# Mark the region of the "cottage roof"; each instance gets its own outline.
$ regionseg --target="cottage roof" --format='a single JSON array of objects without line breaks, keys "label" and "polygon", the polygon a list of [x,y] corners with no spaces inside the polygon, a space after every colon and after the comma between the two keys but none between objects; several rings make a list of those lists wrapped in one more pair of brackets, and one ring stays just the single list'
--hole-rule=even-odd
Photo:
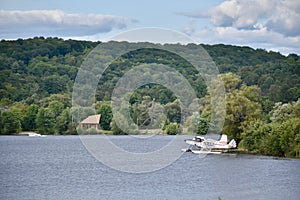
[{"label": "cottage roof", "polygon": [[89,116],[80,123],[82,124],[99,124],[101,116],[100,114],[96,115],[93,115]]}]

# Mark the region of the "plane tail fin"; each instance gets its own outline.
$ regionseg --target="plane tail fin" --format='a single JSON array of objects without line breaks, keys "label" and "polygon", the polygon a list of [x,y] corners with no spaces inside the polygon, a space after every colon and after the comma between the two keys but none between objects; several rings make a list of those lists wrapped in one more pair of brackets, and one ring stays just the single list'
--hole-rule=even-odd
[{"label": "plane tail fin", "polygon": [[229,147],[230,146],[234,148],[236,148],[236,142],[233,138],[229,143]]},{"label": "plane tail fin", "polygon": [[227,140],[227,135],[226,134],[222,134],[219,139],[219,142],[222,143],[227,144],[228,138]]}]

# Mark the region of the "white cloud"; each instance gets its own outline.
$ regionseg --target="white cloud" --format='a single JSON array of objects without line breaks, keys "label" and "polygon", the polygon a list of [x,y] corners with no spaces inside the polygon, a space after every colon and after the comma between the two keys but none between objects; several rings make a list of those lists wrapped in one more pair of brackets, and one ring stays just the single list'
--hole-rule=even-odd
[{"label": "white cloud", "polygon": [[239,29],[253,29],[255,24],[262,20],[266,20],[272,13],[274,9],[277,5],[277,1],[269,0],[247,0],[249,1],[241,0],[229,0],[224,2],[218,6],[212,9],[209,13],[213,25],[218,26],[226,27],[231,26],[235,27]]},{"label": "white cloud", "polygon": [[300,17],[300,1],[294,0],[226,0],[226,1],[206,12],[181,13],[182,15],[195,18],[201,18],[205,17],[209,18],[212,26],[203,30],[200,30],[194,27],[185,27],[184,30],[193,30],[193,32],[185,32],[193,36],[198,41],[206,43],[223,43],[241,45],[248,45],[257,48],[266,48],[264,49],[279,51],[283,53],[287,53],[291,52],[299,54],[300,38],[300,25],[299,21]]},{"label": "white cloud", "polygon": [[69,14],[64,12],[60,10],[41,10],[19,11],[12,11],[0,10],[0,37],[6,38],[9,37],[27,37],[43,35],[49,36],[53,35],[58,36],[71,36],[92,35],[101,32],[108,32],[114,29],[120,29],[124,28],[133,21],[124,18],[119,16],[108,15],[90,14]]},{"label": "white cloud", "polygon": [[296,1],[292,1],[288,0],[290,1],[286,1],[282,2],[279,6],[277,6],[269,20],[266,24],[266,25],[270,30],[275,31],[281,33],[286,36],[300,36],[300,25],[299,21],[300,17],[300,2],[295,0]]},{"label": "white cloud", "polygon": [[295,53],[300,54],[299,45],[300,47],[300,37],[286,37],[279,33],[273,32],[268,31],[266,27],[260,27],[259,29],[249,30],[240,30],[236,28],[232,27],[216,27],[218,28],[213,28],[195,31],[191,36],[195,39],[194,40],[200,43],[210,43],[208,44],[215,43],[213,44],[219,43],[230,44],[244,46],[244,45],[253,47],[254,48],[261,48],[274,51],[278,51],[284,54]]},{"label": "white cloud", "polygon": [[209,11],[203,12],[181,13],[178,14],[190,17],[201,18],[205,17],[209,17],[213,25],[217,27],[234,27],[238,29],[255,29],[257,24],[260,23],[266,26],[269,30],[277,32],[282,34],[286,36],[293,36],[300,35],[300,25],[299,21],[300,15],[300,1],[294,0],[227,0]]}]

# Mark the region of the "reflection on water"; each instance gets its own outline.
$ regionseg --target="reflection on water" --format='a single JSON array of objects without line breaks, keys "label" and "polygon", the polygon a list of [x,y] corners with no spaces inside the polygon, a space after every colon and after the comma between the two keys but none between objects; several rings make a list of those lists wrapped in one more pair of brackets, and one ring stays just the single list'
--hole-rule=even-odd
[{"label": "reflection on water", "polygon": [[[196,154],[184,153],[178,160],[166,168],[151,173],[137,174],[120,172],[109,168],[99,162],[89,154],[77,136],[51,136],[44,138],[34,137],[0,136],[0,199],[89,199],[215,199],[219,196],[223,199],[299,199],[300,193],[300,160],[290,159],[275,159],[270,157],[242,155],[210,155],[200,159]],[[129,136],[112,136],[111,140],[117,145],[132,150],[143,148],[150,150],[163,146],[171,138],[163,136],[157,136],[149,140],[133,139]],[[159,159],[153,162],[161,162]]]}]

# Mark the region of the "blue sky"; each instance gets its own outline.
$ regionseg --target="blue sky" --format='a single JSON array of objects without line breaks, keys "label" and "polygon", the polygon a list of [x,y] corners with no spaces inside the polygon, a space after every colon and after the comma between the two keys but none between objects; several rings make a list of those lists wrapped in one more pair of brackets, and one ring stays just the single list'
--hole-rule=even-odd
[{"label": "blue sky", "polygon": [[133,0],[120,1],[114,0],[87,0],[83,1],[75,0],[0,0],[0,39],[10,39],[25,38],[37,36],[71,38],[85,40],[98,40],[105,41],[114,35],[130,29],[146,27],[157,27],[171,29],[181,32],[189,36],[198,43],[213,44],[221,43],[245,46],[250,46],[254,48],[261,48],[269,50],[278,51],[285,54],[294,53],[300,54],[300,23],[298,22],[300,17],[300,1],[295,0],[184,0],[173,1],[171,0],[151,0],[153,1]]}]

